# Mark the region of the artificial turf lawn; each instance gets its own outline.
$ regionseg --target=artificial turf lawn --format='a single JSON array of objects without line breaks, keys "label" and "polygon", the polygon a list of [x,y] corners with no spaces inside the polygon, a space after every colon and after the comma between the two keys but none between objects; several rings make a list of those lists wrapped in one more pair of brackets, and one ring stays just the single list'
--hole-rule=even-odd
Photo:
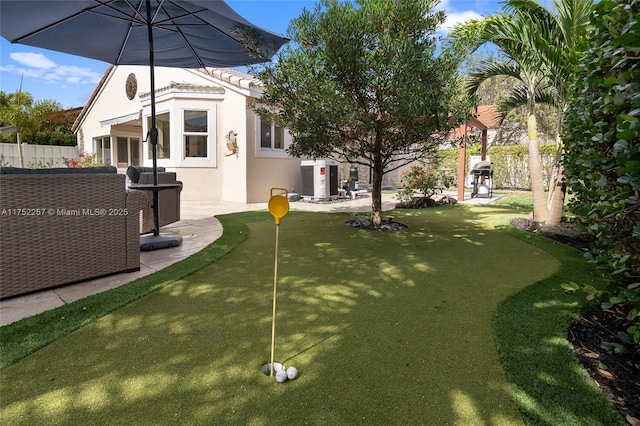
[{"label": "artificial turf lawn", "polygon": [[278,317],[276,359],[299,369],[299,379],[280,385],[259,373],[260,365],[269,360],[275,226],[272,219],[249,223],[250,237],[225,257],[62,338],[2,371],[0,419],[1,424],[364,424],[519,424],[523,421],[499,362],[491,322],[500,303],[536,281],[544,280],[560,269],[560,263],[546,251],[491,228],[489,219],[507,211],[483,207],[458,207],[419,211],[393,211],[394,219],[410,226],[407,231],[388,233],[367,232],[344,226],[347,214],[297,213],[284,218],[280,229]]}]

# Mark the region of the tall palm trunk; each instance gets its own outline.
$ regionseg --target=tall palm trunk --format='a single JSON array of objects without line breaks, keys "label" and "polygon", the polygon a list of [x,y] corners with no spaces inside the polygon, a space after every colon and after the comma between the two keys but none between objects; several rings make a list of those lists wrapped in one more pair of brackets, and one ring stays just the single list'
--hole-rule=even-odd
[{"label": "tall palm trunk", "polygon": [[22,145],[21,138],[21,134],[20,132],[16,132],[17,143],[18,151],[18,156],[19,166],[20,168],[24,168],[24,159]]},{"label": "tall palm trunk", "polygon": [[558,155],[554,162],[552,179],[550,184],[549,205],[549,211],[548,216],[545,222],[547,225],[554,226],[559,225],[562,219],[566,190],[566,186],[564,172],[564,167],[561,161],[560,155]]},{"label": "tall palm trunk", "polygon": [[529,108],[529,114],[527,122],[528,138],[529,145],[528,149],[529,155],[529,164],[531,179],[531,187],[533,198],[533,222],[545,222],[548,214],[548,210],[542,174],[542,167],[537,134],[537,121],[533,108]]},{"label": "tall palm trunk", "polygon": [[559,113],[558,126],[556,141],[558,151],[554,158],[554,161],[552,177],[550,182],[548,203],[549,209],[549,214],[545,223],[551,226],[556,226],[560,224],[563,215],[566,192],[566,185],[564,171],[564,167],[562,163],[562,140],[560,134],[563,123],[564,109],[560,109]]}]

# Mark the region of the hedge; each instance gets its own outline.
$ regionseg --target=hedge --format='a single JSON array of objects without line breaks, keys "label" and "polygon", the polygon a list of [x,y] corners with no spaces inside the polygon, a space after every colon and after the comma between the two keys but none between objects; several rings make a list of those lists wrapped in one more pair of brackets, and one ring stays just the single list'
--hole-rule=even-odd
[{"label": "hedge", "polygon": [[[530,190],[531,187],[528,158],[528,147],[525,145],[518,145],[514,146],[496,146],[490,147],[487,154],[493,164],[494,180],[493,184],[494,188],[513,189]],[[557,145],[553,144],[541,144],[540,148],[543,170],[543,176],[545,187],[548,188],[553,166],[554,160],[557,153]],[[457,176],[459,149],[441,150],[442,158],[441,167],[453,169]],[[479,155],[479,150],[474,147],[471,149],[467,149],[467,157],[466,161],[467,167],[470,167],[469,158],[472,155]]]},{"label": "hedge", "polygon": [[[23,143],[38,145],[71,146],[77,146],[77,139],[75,134],[67,134],[59,132],[38,132],[38,133],[26,136],[22,135]],[[0,135],[0,143],[17,143],[16,133],[10,133],[12,134]]]}]

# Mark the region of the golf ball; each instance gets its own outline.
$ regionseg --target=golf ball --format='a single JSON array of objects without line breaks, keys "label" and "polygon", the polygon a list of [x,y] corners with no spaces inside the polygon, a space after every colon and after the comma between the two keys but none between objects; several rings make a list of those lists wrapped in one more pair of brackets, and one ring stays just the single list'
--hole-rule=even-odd
[{"label": "golf ball", "polygon": [[296,367],[292,366],[288,368],[287,368],[286,372],[288,379],[292,380],[296,378],[298,373]]},{"label": "golf ball", "polygon": [[284,370],[278,370],[276,374],[276,381],[280,383],[282,383],[286,381],[288,376],[286,371]]}]

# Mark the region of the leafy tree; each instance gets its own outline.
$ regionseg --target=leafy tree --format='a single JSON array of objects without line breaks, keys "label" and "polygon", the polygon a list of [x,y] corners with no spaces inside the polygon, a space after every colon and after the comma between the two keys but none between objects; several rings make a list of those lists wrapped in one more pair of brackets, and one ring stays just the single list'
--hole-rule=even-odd
[{"label": "leafy tree", "polygon": [[27,92],[19,91],[12,94],[7,94],[4,92],[0,92],[0,120],[6,125],[10,125],[16,128],[19,162],[20,167],[24,167],[24,161],[22,153],[22,135],[35,134],[46,121],[48,117],[62,109],[59,103],[52,100],[42,100],[34,103],[33,97]]},{"label": "leafy tree", "polygon": [[53,132],[61,134],[69,135],[73,134],[72,128],[80,112],[81,108],[66,110],[58,110],[47,116],[41,124],[40,129],[41,132]]},{"label": "leafy tree", "polygon": [[265,91],[256,110],[262,118],[277,122],[290,130],[293,141],[288,151],[292,156],[318,158],[329,157],[369,167],[372,172],[372,222],[378,226],[382,220],[381,186],[383,174],[415,161],[435,160],[439,145],[455,120],[450,112],[466,110],[459,103],[455,109],[456,94],[455,85],[457,60],[448,56],[435,54],[436,47],[435,30],[445,19],[444,12],[432,12],[431,7],[437,2],[430,0],[358,0],[354,2],[339,2],[335,0],[322,0],[313,11],[306,10],[291,22],[288,33],[293,42],[285,47],[276,62],[268,65],[257,75],[265,84]]},{"label": "leafy tree", "polygon": [[[538,139],[537,116],[537,105],[541,103],[556,106],[558,113],[558,130],[561,125],[567,91],[566,82],[583,48],[583,41],[590,12],[593,6],[593,0],[554,0],[556,12],[549,11],[534,0],[506,0],[502,11],[481,21],[472,21],[457,28],[452,34],[450,45],[454,50],[462,47],[473,50],[486,43],[494,43],[505,56],[506,60],[487,60],[469,75],[468,89],[474,93],[486,79],[497,76],[505,76],[513,79],[517,82],[511,95],[497,105],[503,117],[516,108],[524,107],[526,112],[529,150],[529,160],[534,206],[534,221],[541,222],[547,221],[549,211],[543,182]],[[560,221],[564,199],[564,184],[561,170],[559,170],[553,187],[561,186],[552,203],[552,214],[548,223],[555,224]]]},{"label": "leafy tree", "polygon": [[585,288],[592,298],[599,298],[605,309],[615,305],[625,306],[628,324],[627,333],[619,333],[620,342],[611,345],[618,353],[625,350],[624,343],[640,343],[640,209],[638,202],[640,191],[640,35],[640,0],[601,0],[596,7],[592,23],[593,30],[589,37],[590,47],[582,58],[570,92],[564,130],[567,183],[574,197],[570,205],[583,229],[591,238],[590,250],[587,256],[604,274],[605,281],[602,286]]}]

